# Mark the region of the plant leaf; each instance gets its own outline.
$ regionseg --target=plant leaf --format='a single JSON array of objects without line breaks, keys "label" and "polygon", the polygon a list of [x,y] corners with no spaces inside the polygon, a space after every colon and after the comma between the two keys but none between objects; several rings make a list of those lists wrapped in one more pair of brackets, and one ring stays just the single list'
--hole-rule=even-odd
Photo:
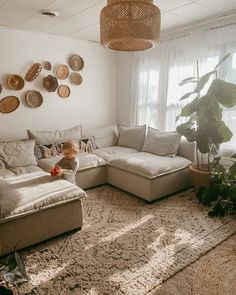
[{"label": "plant leaf", "polygon": [[235,161],[231,167],[230,166],[229,173],[229,178],[232,179],[236,179],[236,163]]},{"label": "plant leaf", "polygon": [[187,83],[192,82],[197,82],[196,78],[197,79],[196,77],[189,77],[187,78],[186,78],[179,83],[179,86],[182,86]]},{"label": "plant leaf", "polygon": [[23,279],[27,280],[28,282],[29,278],[28,275],[27,275],[24,263],[20,256],[17,252],[14,252],[15,260],[17,264],[19,270],[22,275]]},{"label": "plant leaf", "polygon": [[194,100],[182,108],[181,115],[181,116],[186,117],[187,117],[194,113],[195,112],[196,112],[199,99],[198,98],[197,96]]},{"label": "plant leaf", "polygon": [[215,73],[216,73],[216,70],[212,70],[214,71],[209,72],[201,77],[198,82],[194,91],[195,93],[199,93],[203,88],[208,81],[211,76]]},{"label": "plant leaf", "polygon": [[179,101],[183,100],[187,98],[192,94],[195,92],[189,92],[187,93],[180,98]]},{"label": "plant leaf", "polygon": [[231,56],[230,52],[229,54],[227,54],[222,58],[221,59],[217,65],[216,64],[215,69],[216,69],[227,59]]},{"label": "plant leaf", "polygon": [[236,104],[236,85],[219,79],[217,79],[213,81],[209,89],[207,94],[212,95],[214,95],[219,103],[228,108],[234,107]]},{"label": "plant leaf", "polygon": [[181,115],[177,115],[176,119],[175,120],[176,122],[180,119]]}]

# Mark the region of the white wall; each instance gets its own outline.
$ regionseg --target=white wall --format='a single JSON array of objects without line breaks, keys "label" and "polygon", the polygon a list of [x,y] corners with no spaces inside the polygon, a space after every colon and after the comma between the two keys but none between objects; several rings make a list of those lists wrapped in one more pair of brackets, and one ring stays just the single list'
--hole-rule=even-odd
[{"label": "white wall", "polygon": [[[70,38],[41,33],[27,31],[13,30],[1,27],[0,30],[0,82],[3,86],[3,90],[0,95],[0,99],[9,95],[15,95],[20,99],[21,103],[17,110],[11,113],[7,114],[0,113],[0,140],[8,140],[13,139],[26,138],[26,129],[39,130],[48,130],[68,128],[81,123],[85,129],[102,126],[116,122],[115,71],[115,55],[112,51],[102,48],[99,44]],[[67,64],[68,58],[75,53],[81,55],[85,61],[85,66],[81,73],[84,82],[79,86],[75,86],[70,83],[69,79],[63,80],[58,80],[59,84],[67,84],[71,90],[71,95],[65,99],[59,97],[57,92],[51,93],[46,91],[42,85],[42,78],[49,74],[55,75],[55,69],[58,64]],[[27,70],[32,63],[45,61],[46,60],[50,61],[54,68],[50,71],[43,70],[37,78],[32,82],[25,82],[25,87],[19,91],[10,90],[6,84],[6,79],[9,74],[20,74],[23,78]],[[27,107],[24,101],[25,93],[33,89],[40,91],[43,96],[44,100],[43,104],[38,108],[34,109]]]},{"label": "white wall", "polygon": [[116,56],[116,87],[117,109],[117,121],[119,124],[130,125],[130,113],[131,95],[132,73],[133,57],[133,53],[129,52],[119,52]]}]

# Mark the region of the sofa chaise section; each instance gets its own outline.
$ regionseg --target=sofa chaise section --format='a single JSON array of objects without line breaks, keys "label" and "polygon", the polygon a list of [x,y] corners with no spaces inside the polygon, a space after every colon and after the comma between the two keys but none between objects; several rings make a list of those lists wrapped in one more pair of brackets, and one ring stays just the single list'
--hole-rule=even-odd
[{"label": "sofa chaise section", "polygon": [[42,171],[4,178],[1,178],[0,183],[1,189],[1,193],[4,193],[2,200],[0,224],[0,256],[50,238],[70,230],[82,227],[82,213],[81,198],[86,196],[85,192],[81,189],[75,186],[69,182],[62,179],[53,179],[48,173]]}]

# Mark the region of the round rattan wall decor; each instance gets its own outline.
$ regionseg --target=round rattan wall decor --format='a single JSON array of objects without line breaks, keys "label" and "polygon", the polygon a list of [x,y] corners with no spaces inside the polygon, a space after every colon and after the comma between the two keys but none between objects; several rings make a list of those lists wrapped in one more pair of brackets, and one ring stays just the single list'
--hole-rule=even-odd
[{"label": "round rattan wall decor", "polygon": [[23,88],[25,84],[25,83],[22,77],[16,74],[15,74],[8,76],[7,81],[8,86],[13,90],[19,90],[23,89]]},{"label": "round rattan wall decor", "polygon": [[79,71],[83,69],[84,65],[84,61],[80,55],[75,54],[71,56],[69,62],[70,67],[75,71]]},{"label": "round rattan wall decor", "polygon": [[67,78],[69,74],[69,68],[66,66],[68,65],[62,64],[58,66],[56,70],[56,75],[58,79],[63,80]]},{"label": "round rattan wall decor", "polygon": [[61,85],[59,86],[57,92],[58,90],[58,95],[63,98],[65,98],[69,97],[70,93],[70,88],[66,85],[62,84],[64,85]]},{"label": "round rattan wall decor", "polygon": [[41,93],[35,90],[31,90],[26,93],[25,98],[26,102],[29,107],[34,108],[40,107],[43,102],[43,98],[41,94],[39,94]]},{"label": "round rattan wall decor", "polygon": [[53,92],[57,89],[58,85],[58,81],[57,81],[56,77],[52,76],[53,75],[50,75],[46,76],[43,80],[43,87],[49,92]]},{"label": "round rattan wall decor", "polygon": [[81,84],[83,80],[81,75],[78,73],[72,73],[70,76],[70,82],[75,85],[79,85]]},{"label": "round rattan wall decor", "polygon": [[44,61],[43,64],[44,69],[50,71],[52,68],[51,63],[48,61]]}]

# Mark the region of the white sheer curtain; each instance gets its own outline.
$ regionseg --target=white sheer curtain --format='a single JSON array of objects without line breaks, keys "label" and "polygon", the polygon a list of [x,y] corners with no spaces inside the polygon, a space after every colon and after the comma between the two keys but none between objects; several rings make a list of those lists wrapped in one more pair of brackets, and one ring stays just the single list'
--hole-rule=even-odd
[{"label": "white sheer curtain", "polygon": [[[220,67],[219,78],[225,79],[226,81],[236,83],[236,23],[232,23],[220,27],[200,29],[186,33],[184,35],[161,42],[157,48],[149,51],[135,54],[134,60],[132,91],[131,110],[130,116],[132,124],[145,124],[161,130],[175,130],[176,126],[175,118],[180,112],[182,105],[179,99],[184,93],[193,90],[194,85],[188,84],[179,87],[179,82],[187,77],[196,76],[196,61],[199,60],[200,76],[213,69],[221,57],[228,53],[232,53],[231,58]],[[230,144],[236,145],[236,108],[224,110],[224,119],[234,134],[234,136]],[[184,105],[188,102],[184,100]]]}]

